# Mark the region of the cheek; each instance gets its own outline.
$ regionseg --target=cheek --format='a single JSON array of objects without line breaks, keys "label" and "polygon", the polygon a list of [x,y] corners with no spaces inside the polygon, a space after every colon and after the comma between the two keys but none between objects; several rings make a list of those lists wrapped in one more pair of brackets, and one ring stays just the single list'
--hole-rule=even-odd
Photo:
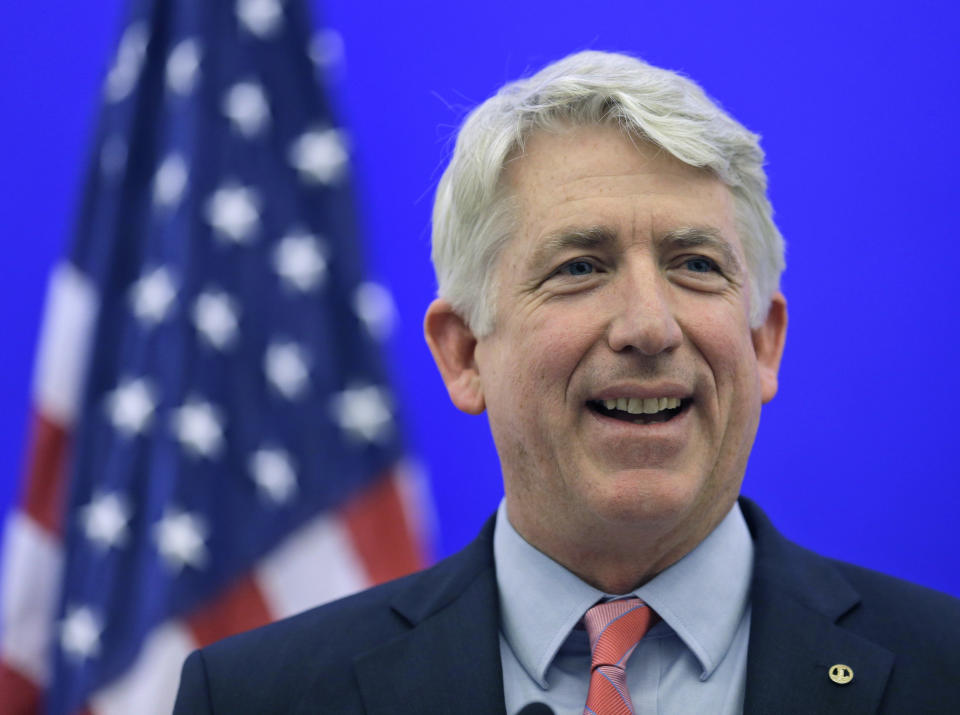
[{"label": "cheek", "polygon": [[529,450],[534,445],[546,446],[560,432],[567,429],[571,414],[568,393],[569,387],[585,353],[585,346],[579,336],[567,328],[565,323],[558,321],[549,324],[542,322],[525,330],[512,331],[503,344],[503,349],[496,372],[490,375],[489,385],[494,392],[487,404],[492,427],[497,425],[501,445],[519,441]]},{"label": "cheek", "polygon": [[[728,314],[703,311],[694,314],[684,322],[684,331],[709,365],[719,387],[723,385],[735,385],[742,390],[745,382],[757,384],[757,363],[746,316],[732,309]],[[750,375],[754,376],[753,380],[747,379]]]},{"label": "cheek", "polygon": [[526,375],[524,389],[531,391],[534,396],[552,395],[551,400],[562,400],[576,371],[596,341],[594,331],[584,328],[574,315],[566,315],[541,323],[518,338],[518,342],[522,341],[524,347],[517,353],[529,362],[522,368]]},{"label": "cheek", "polygon": [[[705,351],[716,386],[719,426],[722,432],[721,462],[733,461],[745,468],[745,461],[753,442],[758,424],[761,404],[761,387],[756,356],[745,326],[735,326],[723,331],[713,330],[709,335],[709,351]],[[738,465],[732,472],[740,473],[742,468]]]}]

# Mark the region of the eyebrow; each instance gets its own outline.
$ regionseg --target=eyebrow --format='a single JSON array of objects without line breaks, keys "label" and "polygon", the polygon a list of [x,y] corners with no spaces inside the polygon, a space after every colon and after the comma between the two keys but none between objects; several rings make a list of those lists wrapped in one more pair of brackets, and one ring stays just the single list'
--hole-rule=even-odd
[{"label": "eyebrow", "polygon": [[[742,272],[743,268],[740,260],[728,241],[718,229],[710,226],[689,226],[672,230],[655,238],[655,244],[681,250],[690,249],[709,248],[718,252],[729,269],[736,272]],[[608,227],[598,225],[586,227],[566,227],[551,233],[536,249],[533,257],[536,264],[555,253],[570,249],[595,250],[615,243],[617,239],[617,232]]]},{"label": "eyebrow", "polygon": [[535,250],[533,256],[533,262],[538,264],[555,253],[571,249],[594,250],[611,244],[616,241],[616,232],[604,226],[591,226],[589,227],[566,227],[548,234],[546,238]]},{"label": "eyebrow", "polygon": [[683,227],[669,232],[657,238],[657,243],[666,244],[675,249],[686,249],[711,248],[721,254],[724,263],[729,268],[738,272],[743,272],[741,262],[729,242],[718,229],[711,227]]}]

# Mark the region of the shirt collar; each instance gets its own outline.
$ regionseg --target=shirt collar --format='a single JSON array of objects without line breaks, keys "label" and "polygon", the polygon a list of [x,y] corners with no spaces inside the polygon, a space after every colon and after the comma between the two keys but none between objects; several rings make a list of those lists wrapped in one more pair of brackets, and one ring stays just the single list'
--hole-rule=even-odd
[{"label": "shirt collar", "polygon": [[[695,549],[635,591],[635,595],[649,604],[697,658],[702,668],[701,679],[706,680],[721,662],[731,643],[747,605],[753,564],[753,544],[739,506],[736,502],[728,515]],[[590,606],[610,595],[594,588],[524,540],[509,522],[504,499],[498,509],[494,537],[494,551],[503,635],[529,676],[543,688],[547,688],[546,673],[559,648]]]}]

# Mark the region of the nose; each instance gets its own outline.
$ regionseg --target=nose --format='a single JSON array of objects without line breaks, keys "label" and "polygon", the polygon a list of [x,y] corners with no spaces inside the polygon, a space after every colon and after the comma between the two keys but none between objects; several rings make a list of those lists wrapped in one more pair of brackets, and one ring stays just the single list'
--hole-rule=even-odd
[{"label": "nose", "polygon": [[657,269],[651,268],[639,271],[621,281],[616,292],[616,304],[608,331],[608,345],[616,352],[634,349],[645,355],[652,356],[674,349],[681,344],[683,336],[669,298],[670,287]]}]

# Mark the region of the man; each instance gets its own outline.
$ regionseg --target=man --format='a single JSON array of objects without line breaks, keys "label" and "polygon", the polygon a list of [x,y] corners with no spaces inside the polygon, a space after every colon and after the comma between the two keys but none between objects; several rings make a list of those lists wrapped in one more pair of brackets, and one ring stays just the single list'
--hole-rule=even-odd
[{"label": "man", "polygon": [[430,570],[195,652],[185,665],[176,712],[515,713],[536,701],[558,712],[771,713],[960,712],[960,603],[949,597],[812,554],[782,539],[755,505],[737,498],[763,405],[774,397],[787,323],[786,301],[778,290],[784,244],[771,218],[758,139],[712,104],[693,82],[622,55],[584,51],[504,88],[468,117],[436,195],[433,241],[440,296],[426,310],[425,335],[455,406],[471,414],[487,413],[502,467],[506,499],[479,538],[463,551]]}]

